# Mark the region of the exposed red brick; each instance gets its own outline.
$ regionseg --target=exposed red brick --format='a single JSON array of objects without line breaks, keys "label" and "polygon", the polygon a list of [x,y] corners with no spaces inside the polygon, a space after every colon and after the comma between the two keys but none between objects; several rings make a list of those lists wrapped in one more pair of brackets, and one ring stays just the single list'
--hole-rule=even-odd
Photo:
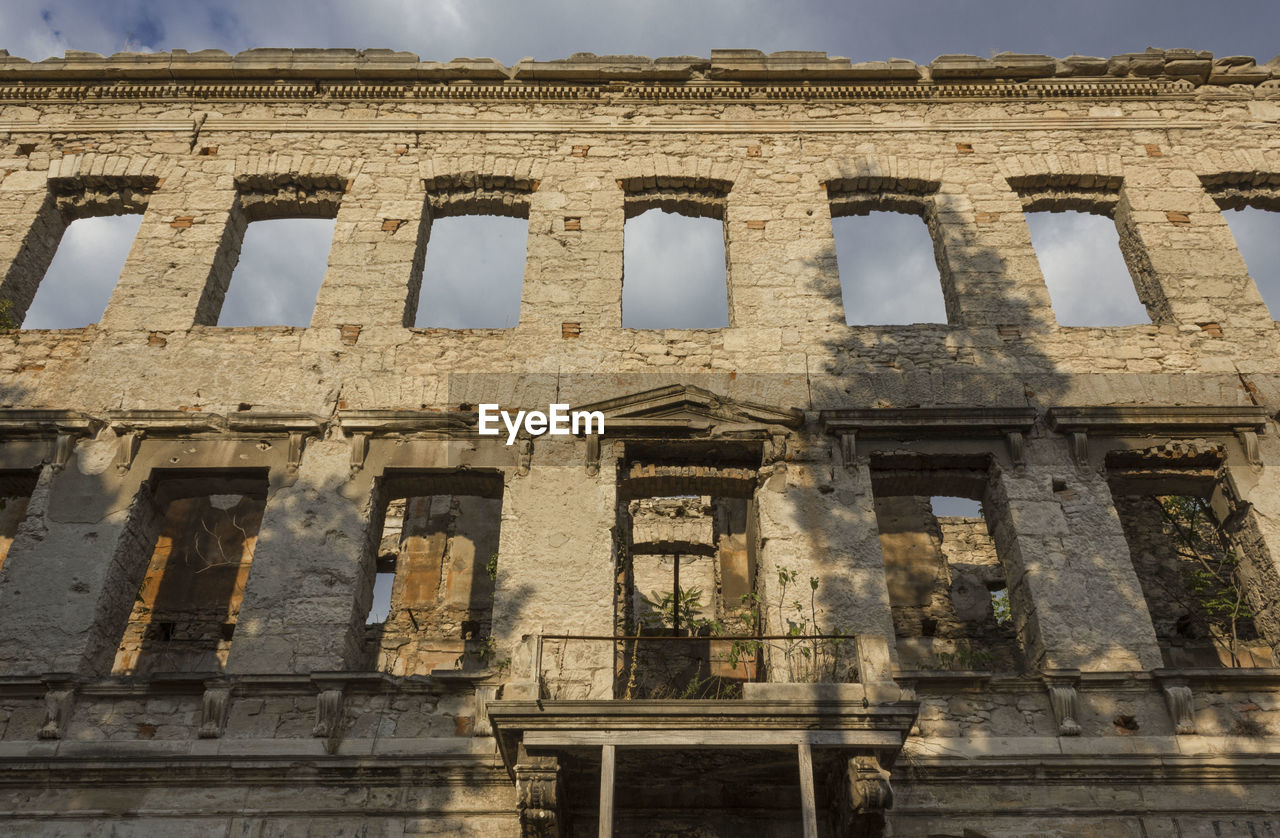
[{"label": "exposed red brick", "polygon": [[961,143],[956,143],[956,150],[960,153],[974,153],[974,149],[971,143],[963,142]]},{"label": "exposed red brick", "polygon": [[397,231],[400,227],[407,223],[407,221],[403,219],[384,219],[381,228],[382,231],[393,232]]},{"label": "exposed red brick", "polygon": [[193,225],[194,217],[190,216],[180,216],[170,222],[170,227],[181,229],[189,228]]},{"label": "exposed red brick", "polygon": [[340,338],[342,343],[346,345],[355,345],[358,341],[362,326],[357,324],[345,324],[340,327]]},{"label": "exposed red brick", "polygon": [[564,220],[564,229],[567,231],[577,231],[581,230],[581,219],[578,217],[566,217]]},{"label": "exposed red brick", "polygon": [[580,323],[574,322],[564,322],[562,325],[562,338],[568,339],[573,338],[575,339],[579,337],[581,333],[581,328]]}]

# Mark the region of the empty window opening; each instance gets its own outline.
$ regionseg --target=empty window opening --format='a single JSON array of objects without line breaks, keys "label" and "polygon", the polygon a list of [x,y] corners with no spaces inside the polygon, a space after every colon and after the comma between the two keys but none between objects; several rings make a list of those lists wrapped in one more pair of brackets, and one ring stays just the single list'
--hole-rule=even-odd
[{"label": "empty window opening", "polygon": [[[873,471],[876,515],[900,662],[904,669],[1019,671],[1025,668],[1014,626],[1004,570],[979,501],[972,496],[984,491],[985,469],[893,469]],[[963,494],[934,496],[914,494],[940,484]]]},{"label": "empty window opening", "polygon": [[932,236],[923,218],[917,215],[888,211],[867,212],[862,214],[835,215],[839,208],[833,203],[833,229],[846,321],[850,325],[885,325],[947,322],[946,310]]},{"label": "empty window opening", "polygon": [[1260,294],[1266,303],[1274,319],[1280,319],[1280,212],[1248,206],[1223,212],[1241,254]]},{"label": "empty window opening", "polygon": [[366,620],[366,643],[372,668],[396,675],[424,675],[438,669],[481,669],[494,663],[491,630],[502,502],[502,479],[494,473],[447,474],[407,472],[383,477],[379,490],[386,499],[375,565],[371,605]]},{"label": "empty window opening", "polygon": [[[381,625],[390,614],[393,588],[395,576],[396,552],[381,553],[377,559],[376,570],[372,594],[372,602],[365,623],[369,625]],[[389,510],[387,515],[391,516],[403,510]],[[396,546],[398,553],[398,542]]]},{"label": "empty window opening", "polygon": [[1133,455],[1114,454],[1107,457],[1113,500],[1167,667],[1268,667],[1276,665],[1280,634],[1266,606],[1280,593],[1280,584],[1269,561],[1260,560],[1248,531],[1251,512],[1238,513],[1217,477],[1212,454],[1200,454],[1201,463],[1188,458],[1184,468],[1169,468],[1168,462],[1135,463]]},{"label": "empty window opening", "polygon": [[433,219],[427,244],[422,282],[414,323],[418,327],[461,329],[514,327],[519,320],[529,221],[521,217],[458,215]]},{"label": "empty window opening", "polygon": [[743,684],[760,676],[767,651],[718,638],[755,636],[763,632],[764,620],[757,587],[754,482],[749,478],[759,468],[759,452],[728,446],[714,450],[677,444],[648,447],[639,442],[628,446],[628,460],[619,482],[618,530],[625,535],[617,555],[619,580],[615,609],[617,635],[641,639],[618,644],[616,696],[620,698],[740,698]]},{"label": "empty window opening", "polygon": [[23,329],[58,329],[83,327],[99,320],[111,296],[142,221],[140,214],[79,218],[69,224],[22,323]]},{"label": "empty window opening", "polygon": [[726,273],[726,252],[724,226],[720,216],[696,217],[654,208],[627,219],[624,232],[624,277],[622,299],[622,326],[635,329],[707,329],[728,327],[730,321]]},{"label": "empty window opening", "polygon": [[112,665],[113,674],[142,674],[160,672],[215,672],[225,668],[265,506],[266,476],[249,475],[217,476],[186,473],[153,477],[156,489],[135,502],[135,511],[123,544],[138,540],[152,546]]},{"label": "empty window opening", "polygon": [[955,517],[966,518],[981,518],[983,514],[980,501],[965,497],[941,496],[935,496],[930,499],[931,509],[934,515],[939,518]]},{"label": "empty window opening", "polygon": [[1097,327],[1142,324],[1151,322],[1148,312],[1138,297],[1132,278],[1121,251],[1119,234],[1113,220],[1105,215],[1076,211],[1055,211],[1051,212],[1028,212],[1026,217],[1032,240],[1050,296],[1054,313],[1060,325]]},{"label": "empty window opening", "polygon": [[1003,584],[995,583],[997,587],[989,590],[992,612],[997,624],[1002,625],[1011,622],[1012,614],[1008,589]]},{"label": "empty window opening", "polygon": [[25,520],[31,495],[35,487],[37,475],[34,471],[17,471],[13,472],[0,472],[0,568],[2,568],[21,524]]},{"label": "empty window opening", "polygon": [[634,500],[629,507],[632,523],[633,610],[641,632],[680,634],[696,633],[710,626],[715,616],[718,587],[714,556],[713,511],[710,497],[682,497]]},{"label": "empty window opening", "polygon": [[79,178],[50,178],[45,199],[14,257],[11,268],[0,283],[0,328],[79,328],[99,320],[114,289],[139,226],[150,195],[159,183],[156,177],[94,177],[92,185]]},{"label": "empty window opening", "polygon": [[307,326],[310,322],[318,293],[326,271],[336,222],[331,218],[279,218],[251,222],[245,230],[240,251],[216,325],[227,327],[268,326]]}]

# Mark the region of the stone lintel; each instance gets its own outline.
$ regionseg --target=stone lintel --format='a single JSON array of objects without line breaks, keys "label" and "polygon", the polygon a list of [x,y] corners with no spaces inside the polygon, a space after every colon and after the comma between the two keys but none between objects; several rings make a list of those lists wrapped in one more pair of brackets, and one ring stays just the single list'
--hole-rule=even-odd
[{"label": "stone lintel", "polygon": [[1029,408],[992,408],[937,407],[933,408],[875,408],[820,411],[820,420],[823,430],[831,435],[854,434],[865,437],[975,436],[998,437],[1010,433],[1028,433],[1034,424],[1037,412]]},{"label": "stone lintel", "polygon": [[1056,407],[1049,410],[1047,416],[1051,429],[1061,433],[1091,433],[1117,435],[1156,433],[1183,434],[1198,431],[1234,433],[1239,430],[1264,431],[1269,417],[1267,408],[1260,406],[1144,406],[1071,407]]}]

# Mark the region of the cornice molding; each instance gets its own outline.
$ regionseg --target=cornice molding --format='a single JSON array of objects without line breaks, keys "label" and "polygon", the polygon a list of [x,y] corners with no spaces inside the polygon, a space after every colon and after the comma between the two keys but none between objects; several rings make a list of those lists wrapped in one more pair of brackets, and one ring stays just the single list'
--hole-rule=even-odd
[{"label": "cornice molding", "polygon": [[295,49],[259,48],[232,55],[220,50],[120,53],[107,57],[91,52],[68,50],[63,57],[34,62],[0,51],[0,81],[62,83],[78,81],[145,82],[155,85],[236,82],[286,83],[343,86],[449,82],[502,84],[510,82],[603,85],[697,83],[780,85],[830,83],[870,85],[929,83],[990,83],[1102,81],[1113,83],[1169,82],[1189,85],[1256,85],[1280,78],[1280,69],[1274,62],[1260,66],[1249,56],[1215,58],[1211,52],[1182,49],[1154,49],[1104,58],[1073,55],[1062,59],[1036,54],[1001,53],[990,58],[956,54],[943,55],[926,65],[903,59],[858,62],[817,51],[787,51],[770,53],[748,49],[712,49],[710,58],[681,56],[652,59],[645,56],[578,53],[561,60],[524,59],[509,67],[488,58],[459,58],[447,62],[423,61],[416,54],[385,49]]},{"label": "cornice molding", "polygon": [[[1221,127],[1226,123],[1207,119],[1122,116],[1102,117],[1043,117],[1011,116],[1005,118],[906,120],[889,125],[862,118],[723,119],[694,117],[636,123],[615,120],[562,118],[483,120],[422,116],[355,119],[209,117],[200,127],[201,137],[221,132],[388,133],[535,134],[539,133],[608,134],[889,134],[947,132],[971,133],[991,131],[1125,131],[1148,130],[1199,130]],[[32,120],[0,122],[0,131],[16,134],[156,133],[167,132],[190,134],[197,129],[193,119],[101,118],[77,118],[44,122]],[[1232,129],[1259,127],[1271,131],[1276,121],[1259,119],[1247,124],[1231,124]]]}]

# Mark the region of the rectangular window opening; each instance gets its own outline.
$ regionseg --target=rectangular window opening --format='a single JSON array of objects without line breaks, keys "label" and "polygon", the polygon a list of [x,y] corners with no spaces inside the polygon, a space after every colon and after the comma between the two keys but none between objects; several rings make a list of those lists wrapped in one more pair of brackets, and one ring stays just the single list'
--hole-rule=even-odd
[{"label": "rectangular window opening", "polygon": [[624,231],[624,279],[622,293],[622,326],[633,329],[715,329],[730,325],[724,224],[720,217],[696,217],[655,207],[627,219]]},{"label": "rectangular window opening", "polygon": [[528,236],[528,220],[523,217],[461,214],[432,219],[414,325],[423,328],[472,329],[498,329],[515,327],[519,321]]},{"label": "rectangular window opening", "polygon": [[[141,213],[77,218],[70,222],[23,318],[21,329],[64,329],[81,328],[99,321],[115,288],[142,221]],[[13,317],[7,312],[0,312],[0,322],[7,318],[11,328]]]},{"label": "rectangular window opening", "polygon": [[150,552],[111,670],[113,674],[146,674],[160,672],[217,672],[225,668],[264,511],[267,488],[265,474],[210,475],[196,472],[156,476],[154,493],[132,517],[126,539],[150,545]]},{"label": "rectangular window opening", "polygon": [[1238,209],[1224,210],[1223,215],[1227,222],[1241,254],[1260,294],[1270,311],[1273,319],[1280,319],[1280,233],[1280,212],[1268,209],[1246,206]]},{"label": "rectangular window opening", "polygon": [[894,325],[947,322],[946,307],[931,233],[921,216],[894,211],[872,211],[861,214],[834,215],[832,222],[846,321],[850,325]]},{"label": "rectangular window opening", "polygon": [[377,548],[371,605],[365,621],[368,655],[372,668],[396,675],[425,675],[436,669],[482,669],[494,664],[491,630],[501,520],[502,478],[492,474],[426,474],[409,472],[384,478],[382,490],[388,498]]},{"label": "rectangular window opening", "polygon": [[[624,536],[621,557],[622,578],[615,597],[616,635],[640,638],[617,644],[615,697],[621,699],[740,699],[744,682],[760,680],[772,651],[759,642],[732,640],[768,634],[777,609],[766,614],[756,570],[758,541],[753,476],[760,465],[760,450],[748,446],[629,442],[618,486],[617,528]],[[789,660],[798,668],[814,662],[795,652]],[[782,669],[783,649],[772,657]],[[830,662],[824,646],[821,662]],[[840,680],[829,672],[826,681]]]},{"label": "rectangular window opening", "polygon": [[1280,640],[1274,620],[1266,621],[1266,603],[1273,600],[1280,587],[1269,561],[1258,559],[1249,547],[1258,540],[1243,530],[1250,516],[1237,514],[1217,478],[1217,463],[1188,464],[1180,469],[1164,463],[1144,463],[1137,469],[1116,465],[1120,457],[1110,455],[1108,475],[1113,499],[1166,666],[1177,668],[1236,668],[1269,667],[1279,664],[1275,650]]},{"label": "rectangular window opening", "polygon": [[1026,217],[1032,240],[1049,293],[1054,314],[1059,324],[1065,326],[1103,327],[1145,324],[1152,322],[1147,310],[1139,298],[1132,277],[1121,250],[1119,234],[1113,220],[1107,216],[1092,212],[1067,210],[1057,211],[1027,212]]},{"label": "rectangular window opening", "polygon": [[35,471],[0,471],[0,568],[2,568],[21,524],[25,520],[31,495],[34,490],[38,475]]},{"label": "rectangular window opening", "polygon": [[[978,470],[925,469],[873,471],[876,516],[900,661],[904,669],[1015,672],[1025,670],[1025,660],[1016,634],[1004,567],[987,524],[982,504],[972,496],[982,492],[986,474]],[[939,486],[966,494],[942,495],[915,494]]]},{"label": "rectangular window opening", "polygon": [[328,266],[328,256],[335,229],[335,218],[309,218],[257,219],[246,226],[240,251],[217,322],[220,327],[286,326],[305,327],[310,323],[318,293]]}]

